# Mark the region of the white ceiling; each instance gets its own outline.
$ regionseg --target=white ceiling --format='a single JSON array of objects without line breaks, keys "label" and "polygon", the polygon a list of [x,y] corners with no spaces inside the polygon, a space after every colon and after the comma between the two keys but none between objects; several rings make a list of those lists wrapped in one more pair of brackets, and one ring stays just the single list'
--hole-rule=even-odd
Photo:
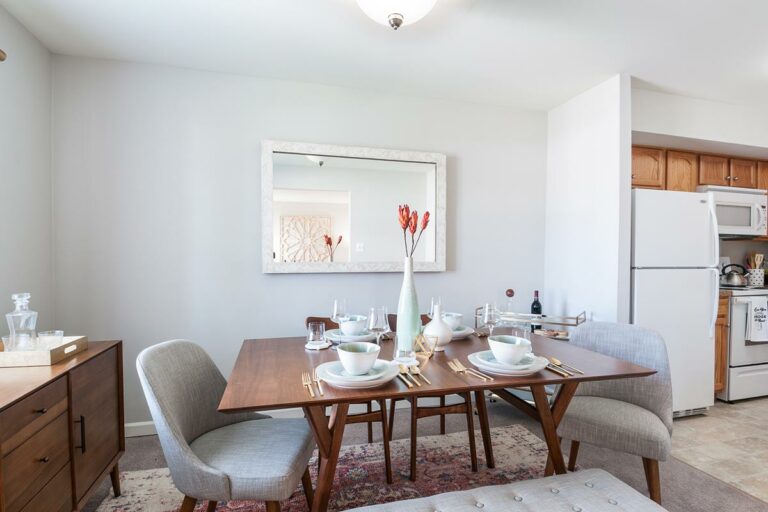
[{"label": "white ceiling", "polygon": [[55,53],[155,63],[281,79],[339,85],[403,94],[472,101],[537,109],[551,107],[620,71],[637,77],[644,86],[708,99],[768,106],[768,0],[439,0],[433,12],[418,23],[395,32],[368,19],[352,0],[0,0],[3,5]]}]

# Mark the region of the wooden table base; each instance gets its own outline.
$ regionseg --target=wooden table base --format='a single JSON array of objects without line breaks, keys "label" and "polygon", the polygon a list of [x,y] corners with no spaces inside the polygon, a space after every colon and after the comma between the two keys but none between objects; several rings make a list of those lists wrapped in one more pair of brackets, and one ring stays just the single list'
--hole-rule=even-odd
[{"label": "wooden table base", "polygon": [[311,510],[313,512],[326,512],[333,483],[349,407],[348,403],[340,403],[333,406],[332,416],[327,420],[322,406],[304,406],[304,411],[314,436],[321,458]]}]

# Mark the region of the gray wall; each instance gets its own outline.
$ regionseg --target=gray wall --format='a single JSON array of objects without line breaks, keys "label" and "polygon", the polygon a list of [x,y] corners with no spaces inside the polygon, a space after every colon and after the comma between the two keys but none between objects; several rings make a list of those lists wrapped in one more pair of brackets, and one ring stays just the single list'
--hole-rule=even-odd
[{"label": "gray wall", "polygon": [[415,277],[423,310],[427,310],[431,295],[441,295],[446,308],[469,314],[474,306],[489,300],[504,301],[503,290],[513,286],[521,293],[521,307],[527,307],[531,290],[542,286],[543,228],[546,126],[544,114],[496,107],[367,93],[352,89],[262,80],[242,76],[191,71],[173,68],[56,56],[54,60],[53,161],[55,208],[56,295],[59,315],[66,331],[85,333],[92,339],[119,338],[125,341],[126,421],[135,422],[149,419],[133,366],[139,350],[166,339],[181,337],[196,340],[209,351],[226,375],[230,372],[243,338],[302,335],[305,315],[329,314],[333,297],[345,297],[355,310],[382,303],[395,310],[401,279],[398,274],[264,275],[260,270],[260,139],[274,139],[442,152],[448,155],[448,272]]}]

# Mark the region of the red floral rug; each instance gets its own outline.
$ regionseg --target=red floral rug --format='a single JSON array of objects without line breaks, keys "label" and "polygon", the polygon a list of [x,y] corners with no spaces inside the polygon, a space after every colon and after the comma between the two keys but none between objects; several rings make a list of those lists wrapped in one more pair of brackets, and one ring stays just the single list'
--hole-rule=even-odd
[{"label": "red floral rug", "polygon": [[[469,451],[466,432],[423,437],[418,438],[417,466],[418,472],[416,483],[409,480],[409,443],[407,439],[394,441],[390,444],[392,459],[394,483],[387,486],[384,473],[383,449],[380,443],[347,446],[342,448],[328,510],[339,511],[366,505],[427,496],[442,493],[541,477],[543,473],[547,452],[544,442],[519,424],[491,429],[497,468],[486,469],[480,434],[476,432],[476,443],[478,450],[479,472],[471,473]],[[107,497],[100,505],[97,512],[170,512],[178,509],[183,496],[174,488],[167,468],[151,470],[123,472],[121,476],[123,495],[118,498]],[[264,503],[236,501],[218,504],[217,512],[264,512]],[[306,512],[308,508],[302,491],[299,487],[292,497],[281,504],[283,512]],[[316,464],[314,459],[310,465],[314,483],[316,476]],[[206,503],[199,503],[196,511],[204,510]]]}]

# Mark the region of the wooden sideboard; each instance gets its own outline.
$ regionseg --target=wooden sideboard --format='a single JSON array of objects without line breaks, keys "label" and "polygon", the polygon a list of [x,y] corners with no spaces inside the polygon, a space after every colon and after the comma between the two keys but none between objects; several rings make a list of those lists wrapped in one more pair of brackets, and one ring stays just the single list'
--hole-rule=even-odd
[{"label": "wooden sideboard", "polygon": [[120,495],[118,461],[125,448],[123,400],[122,343],[118,341],[91,342],[87,350],[57,365],[46,367],[0,368],[0,512],[67,512],[81,509],[106,476],[110,474],[115,495]]}]

